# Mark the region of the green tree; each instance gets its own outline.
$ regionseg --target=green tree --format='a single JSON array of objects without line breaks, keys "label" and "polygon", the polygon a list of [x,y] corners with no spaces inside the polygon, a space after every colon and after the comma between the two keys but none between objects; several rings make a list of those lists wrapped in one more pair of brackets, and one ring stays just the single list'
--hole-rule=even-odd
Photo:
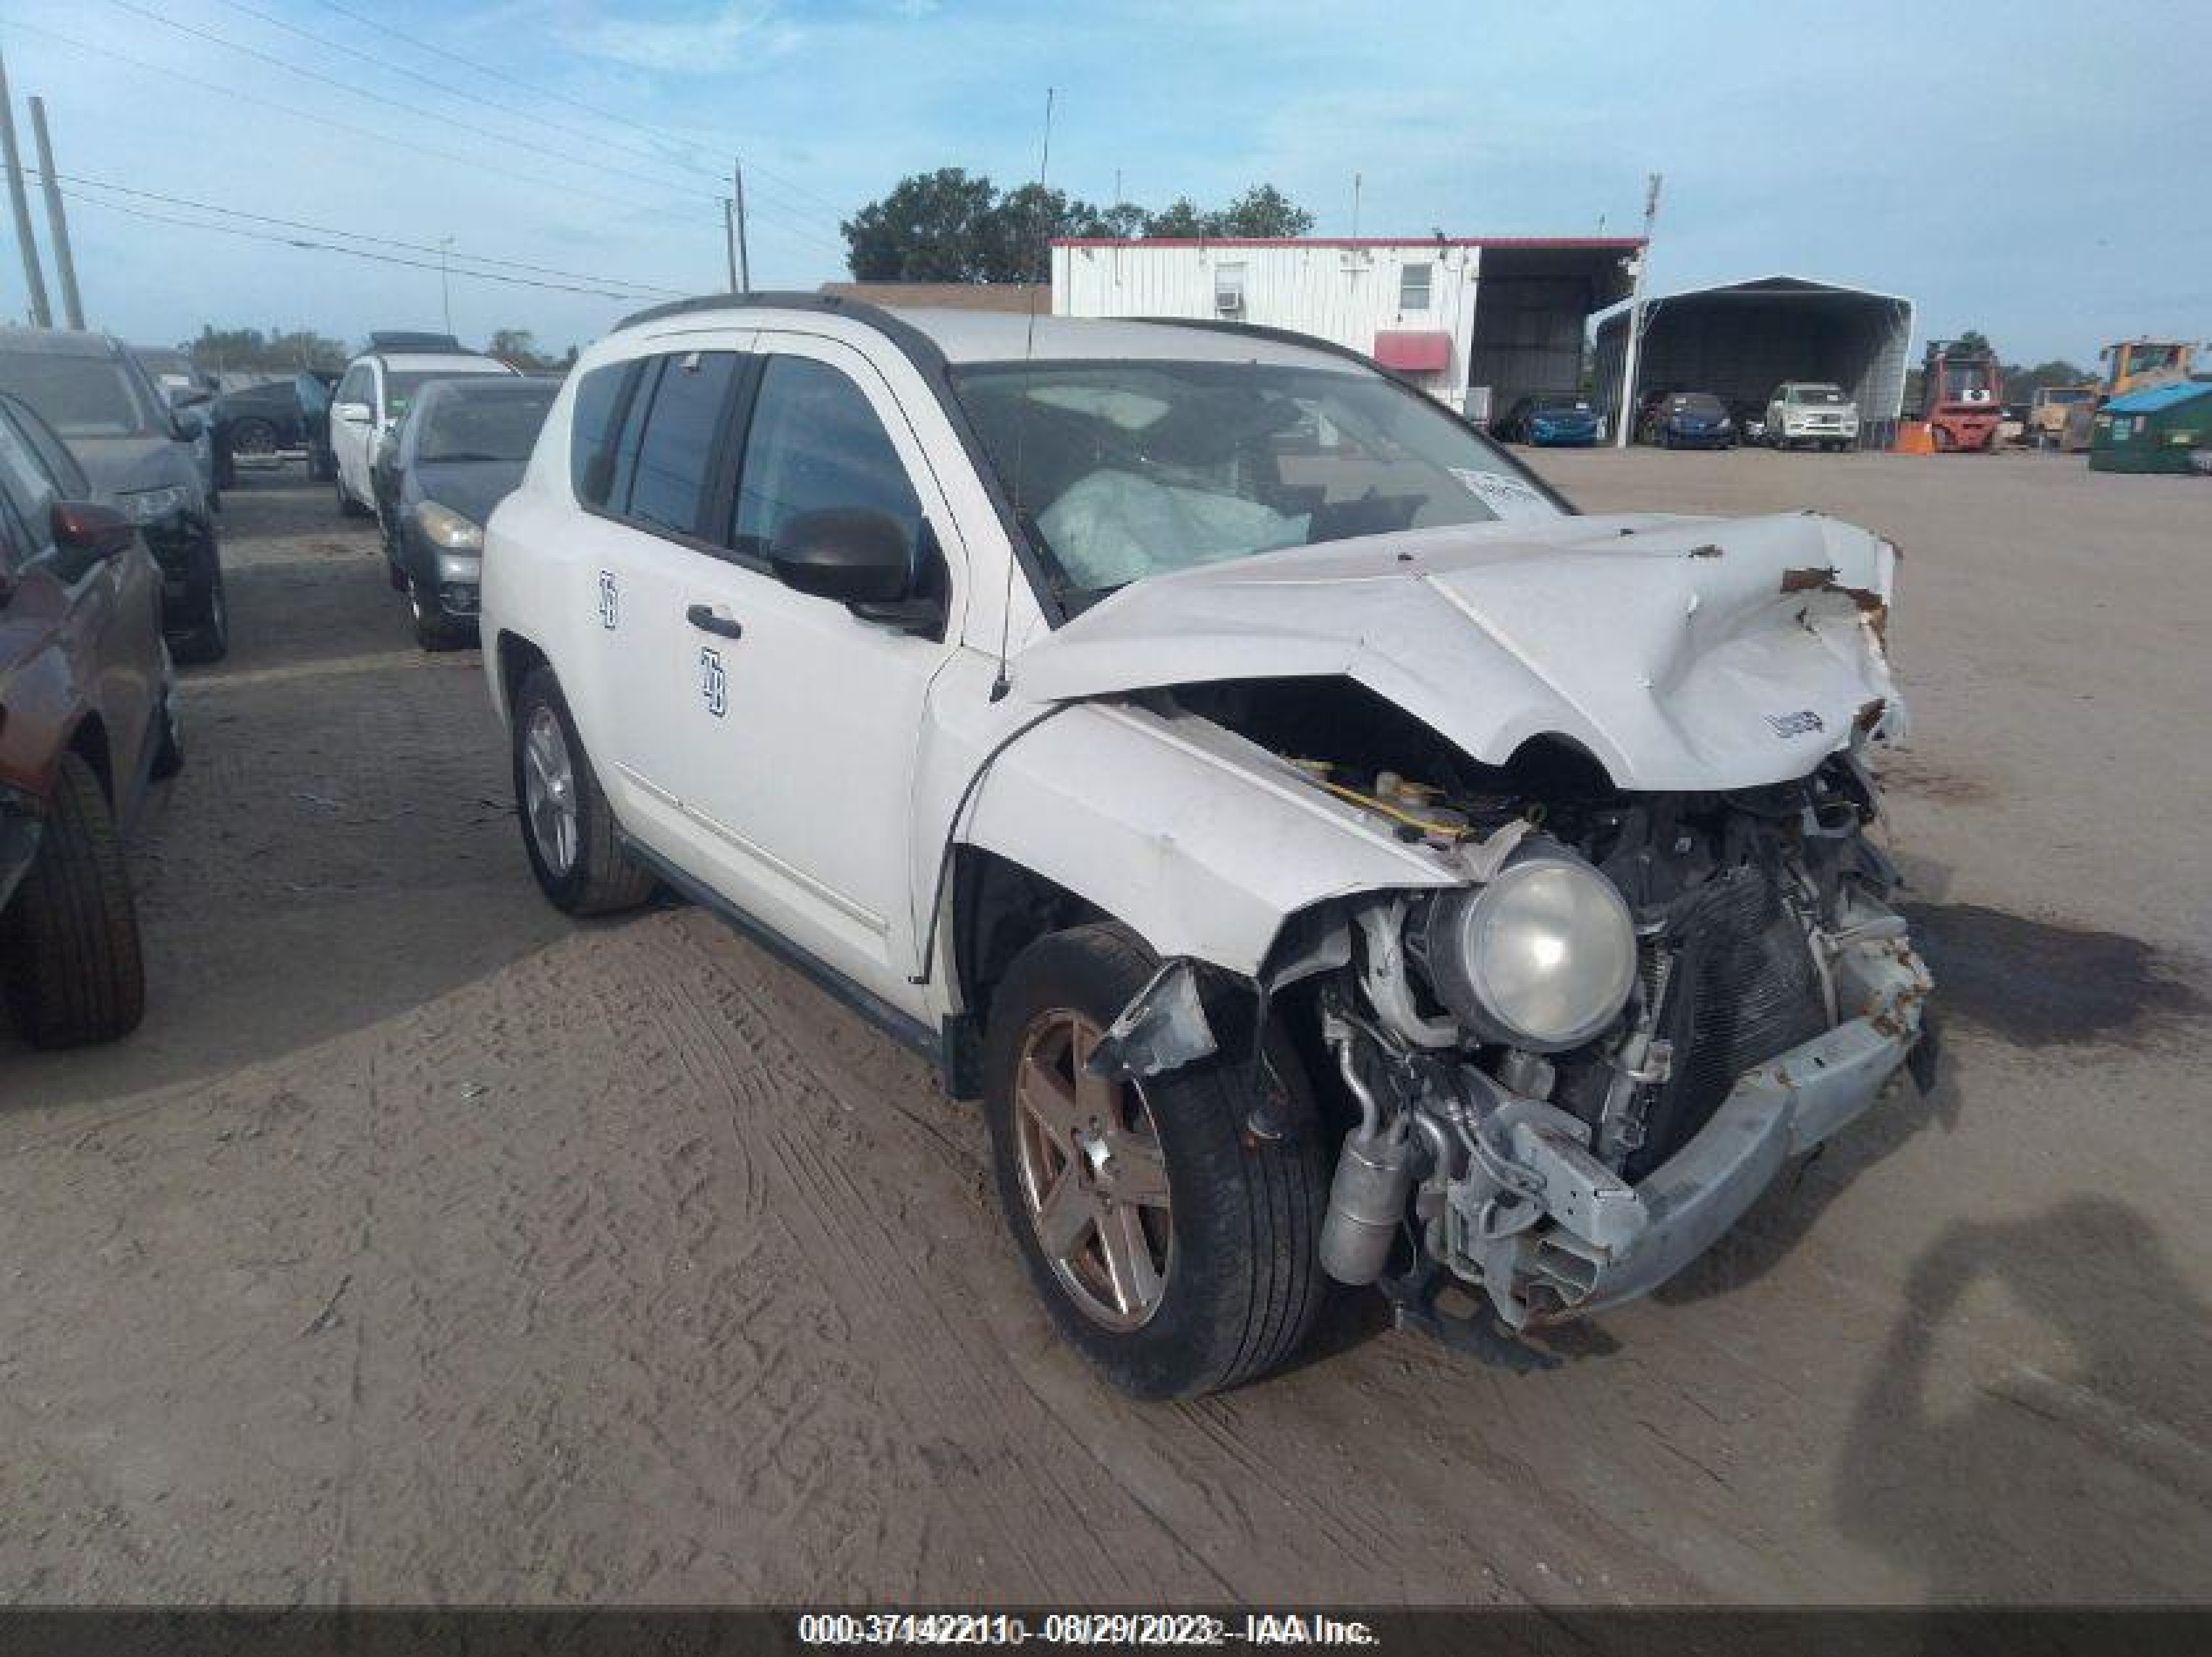
[{"label": "green tree", "polygon": [[351,355],[343,343],[309,330],[276,330],[265,332],[258,328],[218,328],[204,323],[199,337],[178,347],[190,356],[196,367],[210,372],[289,372],[307,367],[341,367]]},{"label": "green tree", "polygon": [[1179,197],[1167,207],[1152,216],[1144,224],[1139,234],[1147,238],[1194,239],[1208,234],[1210,215],[1203,213],[1187,197]]},{"label": "green tree", "polygon": [[902,179],[882,200],[869,203],[840,227],[848,246],[848,264],[855,279],[866,282],[980,282],[992,280],[988,270],[1001,228],[994,221],[999,193],[988,178],[950,167]]},{"label": "green tree", "polygon": [[1308,234],[1315,225],[1314,215],[1297,205],[1273,186],[1262,184],[1249,188],[1221,211],[1207,215],[1207,235],[1261,239],[1291,238]]},{"label": "green tree", "polygon": [[2077,385],[2094,382],[2096,374],[2067,360],[2050,360],[2028,368],[2012,364],[2004,369],[2006,400],[2024,403],[2031,401],[2035,391],[2045,387]]},{"label": "green tree", "polygon": [[1048,275],[1048,244],[1053,238],[1074,236],[1274,238],[1303,235],[1312,229],[1314,217],[1271,185],[1255,185],[1223,209],[1208,210],[1182,197],[1156,214],[1127,201],[1103,209],[1035,182],[1001,193],[988,177],[945,168],[902,179],[880,200],[870,202],[842,224],[853,277],[864,282],[1042,282]]},{"label": "green tree", "polygon": [[501,329],[492,332],[485,353],[525,373],[542,373],[565,368],[573,363],[577,352],[572,344],[565,357],[555,357],[541,350],[536,343],[532,331],[526,329]]}]

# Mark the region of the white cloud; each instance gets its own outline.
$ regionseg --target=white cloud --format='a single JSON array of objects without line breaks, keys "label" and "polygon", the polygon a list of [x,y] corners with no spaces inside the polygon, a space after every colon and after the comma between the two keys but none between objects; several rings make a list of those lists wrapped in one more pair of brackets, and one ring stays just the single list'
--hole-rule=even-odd
[{"label": "white cloud", "polygon": [[777,19],[768,5],[730,0],[701,14],[648,21],[601,14],[586,24],[562,26],[557,32],[562,46],[579,54],[671,75],[726,73],[789,52],[801,39],[800,30]]}]

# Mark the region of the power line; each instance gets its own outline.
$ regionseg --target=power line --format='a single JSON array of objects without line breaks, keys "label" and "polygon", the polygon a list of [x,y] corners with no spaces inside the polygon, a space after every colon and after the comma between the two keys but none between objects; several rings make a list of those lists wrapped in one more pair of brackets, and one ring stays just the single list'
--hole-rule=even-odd
[{"label": "power line", "polygon": [[[409,259],[363,249],[311,241],[155,212],[65,189],[62,193],[79,203],[155,222],[215,233],[300,250],[332,252],[371,262],[432,271],[441,269],[435,261]],[[648,295],[632,290],[580,286],[456,268],[448,274],[479,281],[625,301]]]},{"label": "power line", "polygon": [[[551,119],[542,114],[493,99],[478,88],[463,87],[426,75],[379,55],[312,31],[238,0],[219,0],[224,6],[331,51],[335,51],[444,93],[509,112],[533,124],[603,147],[610,143],[605,135]],[[680,167],[702,177],[720,178],[709,170],[651,150],[629,146],[614,146],[623,152],[665,167]]]},{"label": "power line", "polygon": [[149,74],[216,94],[229,100],[264,107],[301,119],[323,129],[368,138],[383,145],[407,149],[477,171],[617,207],[635,209],[639,203],[631,198],[533,174],[526,173],[471,156],[439,149],[332,118],[319,111],[308,111],[260,97],[166,66],[148,62],[102,46],[88,43],[40,26],[10,19],[8,27],[93,56],[106,58]]},{"label": "power line", "polygon": [[[551,98],[584,113],[630,129],[647,136],[690,147],[726,149],[738,147],[659,127],[587,103],[398,29],[378,18],[370,17],[337,0],[316,0],[325,9],[384,35],[541,97]],[[750,163],[755,173],[842,219],[848,209],[762,166],[756,161]],[[702,167],[696,169],[705,175],[720,177]]]},{"label": "power line", "polygon": [[[342,52],[452,96],[511,113],[540,126],[596,146],[605,146],[605,137],[486,99],[480,91],[429,76],[386,58],[308,30],[239,0],[220,0],[230,9],[291,33],[326,50]],[[572,150],[546,146],[464,121],[436,110],[368,94],[347,82],[295,64],[210,30],[158,16],[130,0],[111,0],[119,8],[302,76],[365,97],[374,96],[396,108],[447,123],[465,131],[550,156],[572,160]],[[771,209],[787,222],[777,228],[842,256],[846,251],[840,243],[811,228],[813,221],[778,203]],[[587,161],[577,163],[672,192],[686,192],[690,186],[620,167]],[[619,152],[720,182],[720,174],[683,160],[623,147]],[[559,102],[558,94],[544,94]]]},{"label": "power line", "polygon": [[[586,160],[568,152],[478,126],[433,108],[377,95],[375,101],[423,118],[438,121],[476,137],[546,155],[573,167],[582,167],[678,194],[677,188],[667,182],[610,164]],[[371,96],[343,79],[292,64],[276,56],[227,38],[217,33],[167,17],[131,0],[107,0],[110,4],[132,15],[305,78],[360,97]],[[700,191],[696,198],[719,203],[719,197]]]},{"label": "power line", "polygon": [[[94,188],[131,197],[269,225],[434,255],[444,252],[437,246],[280,217],[125,185],[80,175],[68,175],[53,173],[56,183]],[[688,296],[689,291],[629,280],[469,253],[456,249],[448,251],[447,257],[469,263],[528,272],[536,275],[614,286],[647,294],[659,294],[672,298]],[[32,170],[27,176],[42,176]]]}]

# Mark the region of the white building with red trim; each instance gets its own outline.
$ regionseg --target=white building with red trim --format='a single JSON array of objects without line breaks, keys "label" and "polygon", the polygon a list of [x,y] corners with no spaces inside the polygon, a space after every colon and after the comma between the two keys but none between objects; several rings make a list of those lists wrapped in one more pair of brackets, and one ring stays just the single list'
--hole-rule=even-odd
[{"label": "white building with red trim", "polygon": [[1362,353],[1479,421],[1504,411],[1520,395],[1579,387],[1588,318],[1629,296],[1641,238],[1428,237],[1277,239],[1058,239],[1052,245],[1053,312],[1064,316],[1215,319],[1271,326],[1329,340]]}]

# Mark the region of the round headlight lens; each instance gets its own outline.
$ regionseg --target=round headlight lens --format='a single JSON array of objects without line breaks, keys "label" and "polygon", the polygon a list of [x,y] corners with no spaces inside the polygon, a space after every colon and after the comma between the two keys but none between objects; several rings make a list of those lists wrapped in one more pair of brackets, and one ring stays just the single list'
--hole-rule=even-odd
[{"label": "round headlight lens", "polygon": [[1595,868],[1570,856],[1546,853],[1516,860],[1484,887],[1447,904],[1438,913],[1444,936],[1432,929],[1427,950],[1431,976],[1446,1005],[1486,1036],[1536,1051],[1562,1051],[1588,1041],[1617,1019],[1632,989],[1638,967],[1632,917],[1617,888]]}]

